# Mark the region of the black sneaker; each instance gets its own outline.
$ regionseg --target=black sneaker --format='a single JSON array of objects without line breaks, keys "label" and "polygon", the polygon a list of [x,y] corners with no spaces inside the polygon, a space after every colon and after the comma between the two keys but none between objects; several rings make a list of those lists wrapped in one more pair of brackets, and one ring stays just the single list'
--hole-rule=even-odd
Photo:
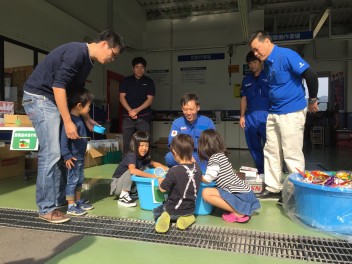
[{"label": "black sneaker", "polygon": [[281,191],[278,193],[274,193],[267,190],[264,190],[263,192],[256,194],[256,197],[262,199],[280,199],[281,197]]},{"label": "black sneaker", "polygon": [[137,199],[138,197],[138,193],[137,189],[133,189],[135,190],[131,190],[130,195],[131,198],[133,199]]},{"label": "black sneaker", "polygon": [[283,206],[283,204],[282,197],[280,197],[277,203],[277,205],[282,206]]},{"label": "black sneaker", "polygon": [[125,207],[135,207],[137,204],[134,202],[133,201],[129,195],[130,194],[125,194],[124,196],[119,198],[118,203],[119,204]]}]

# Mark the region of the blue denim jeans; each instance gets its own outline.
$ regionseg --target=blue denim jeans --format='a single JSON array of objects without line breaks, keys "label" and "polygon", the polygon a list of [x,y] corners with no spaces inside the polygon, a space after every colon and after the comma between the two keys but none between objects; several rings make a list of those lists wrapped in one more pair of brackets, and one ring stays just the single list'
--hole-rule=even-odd
[{"label": "blue denim jeans", "polygon": [[78,160],[74,161],[74,165],[75,166],[70,169],[68,169],[67,176],[67,183],[65,193],[66,191],[66,196],[67,200],[75,200],[75,193],[77,190],[81,190],[82,185],[84,180],[84,161]]},{"label": "blue denim jeans", "polygon": [[58,163],[60,159],[60,144],[59,139],[61,117],[56,104],[44,96],[31,94],[25,92],[23,98],[22,104],[29,118],[32,122],[36,132],[39,143],[38,158],[38,170],[36,186],[36,202],[39,214],[45,214],[53,211],[56,207],[57,200],[59,196],[59,188],[62,175]]}]

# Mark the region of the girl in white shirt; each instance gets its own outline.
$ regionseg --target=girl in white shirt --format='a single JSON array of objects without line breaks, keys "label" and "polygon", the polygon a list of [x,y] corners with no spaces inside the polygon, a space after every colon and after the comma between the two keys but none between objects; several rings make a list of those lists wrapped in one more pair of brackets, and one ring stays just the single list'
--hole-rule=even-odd
[{"label": "girl in white shirt", "polygon": [[222,215],[223,220],[230,222],[244,223],[249,221],[250,217],[254,211],[260,208],[260,204],[259,201],[249,186],[234,173],[232,166],[227,157],[228,152],[226,148],[223,140],[219,133],[212,129],[210,129],[202,132],[198,142],[198,154],[201,160],[209,160],[205,175],[202,178],[203,182],[209,183],[215,180],[216,186],[215,188],[205,188],[202,193],[203,199],[214,206],[226,210]]}]

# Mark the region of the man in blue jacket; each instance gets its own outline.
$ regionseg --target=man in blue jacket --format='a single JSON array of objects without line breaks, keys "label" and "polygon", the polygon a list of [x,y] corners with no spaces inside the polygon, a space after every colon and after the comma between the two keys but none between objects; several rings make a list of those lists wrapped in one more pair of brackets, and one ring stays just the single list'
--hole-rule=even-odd
[{"label": "man in blue jacket", "polygon": [[[266,143],[264,149],[264,162],[265,180],[266,188],[259,197],[262,198],[268,198],[275,197],[279,198],[278,204],[282,204],[281,194],[282,186],[282,169],[284,161],[290,173],[297,172],[296,168],[300,170],[304,171],[305,167],[305,161],[303,151],[303,136],[307,110],[312,113],[318,112],[317,92],[318,94],[318,81],[317,74],[311,69],[310,65],[291,49],[279,47],[273,44],[270,36],[266,32],[258,31],[252,34],[249,39],[249,44],[256,57],[264,62],[264,69],[268,77],[270,106],[267,122],[266,137]],[[302,83],[302,77],[306,81],[309,93],[308,106],[305,97],[305,89]]]},{"label": "man in blue jacket", "polygon": [[[211,129],[215,129],[215,126],[212,120],[206,116],[198,115],[198,111],[200,110],[200,105],[199,100],[197,95],[192,93],[188,93],[183,95],[180,102],[184,116],[179,118],[175,119],[172,125],[168,138],[169,147],[172,140],[176,135],[181,134],[187,134],[191,136],[194,141],[194,149],[193,156],[200,166],[204,175],[207,164],[206,162],[200,162],[197,152],[198,146],[198,140],[201,134],[204,130]],[[165,157],[167,166],[171,167],[177,165],[171,152],[168,152]]]},{"label": "man in blue jacket", "polygon": [[252,72],[243,78],[241,89],[240,118],[240,125],[244,130],[247,144],[252,157],[254,161],[259,174],[264,174],[264,159],[263,148],[266,141],[266,123],[270,104],[269,99],[269,91],[268,80],[262,68],[262,63],[251,50],[246,56],[246,60],[251,71]]}]

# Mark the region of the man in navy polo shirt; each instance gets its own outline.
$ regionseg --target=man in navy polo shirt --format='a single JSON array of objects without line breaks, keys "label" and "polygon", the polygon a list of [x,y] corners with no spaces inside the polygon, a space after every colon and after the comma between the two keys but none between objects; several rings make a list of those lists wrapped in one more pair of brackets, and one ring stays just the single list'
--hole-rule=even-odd
[{"label": "man in navy polo shirt", "polygon": [[262,63],[251,50],[246,56],[246,60],[251,71],[251,73],[245,76],[242,82],[241,91],[240,116],[240,125],[244,130],[247,144],[252,157],[254,161],[259,174],[264,174],[264,160],[263,147],[266,141],[266,122],[268,114],[268,110],[270,105],[269,98],[269,91],[268,80],[262,68]]},{"label": "man in navy polo shirt", "polygon": [[[180,102],[184,116],[179,118],[175,119],[172,125],[168,138],[169,147],[172,140],[176,135],[181,134],[187,134],[191,136],[194,142],[194,147],[193,156],[196,161],[200,166],[204,175],[207,166],[207,162],[200,162],[197,152],[198,148],[198,140],[201,134],[204,130],[211,129],[215,129],[215,125],[211,119],[205,116],[199,115],[198,112],[200,109],[200,105],[198,97],[196,94],[188,93],[183,95]],[[166,154],[165,158],[167,166],[171,167],[177,165],[177,163],[174,158],[171,151]]]},{"label": "man in navy polo shirt", "polygon": [[153,101],[155,94],[155,86],[152,79],[144,75],[147,64],[146,60],[142,57],[137,57],[132,60],[132,70],[134,74],[125,78],[120,87],[120,102],[124,108],[123,113],[123,121],[122,125],[123,135],[123,152],[126,153],[130,150],[130,142],[133,135],[136,131],[142,131],[150,133],[150,127],[152,111],[150,107]]},{"label": "man in navy polo shirt", "polygon": [[[93,60],[103,64],[113,62],[124,49],[125,45],[121,36],[111,30],[105,30],[99,34],[95,40],[90,43],[72,42],[64,44],[54,49],[47,55],[43,61],[39,63],[24,85],[24,92],[22,104],[29,118],[32,122],[36,132],[40,147],[38,153],[38,170],[36,186],[36,203],[38,207],[39,218],[52,223],[63,223],[70,219],[56,208],[59,204],[58,198],[63,195],[59,187],[64,187],[60,181],[63,177],[60,171],[60,142],[59,138],[60,130],[60,123],[62,119],[66,134],[68,139],[80,139],[77,128],[71,118],[67,103],[67,93],[85,86],[85,82],[89,74],[93,67]],[[91,130],[96,122],[87,114],[82,116],[87,127]]]},{"label": "man in navy polo shirt", "polygon": [[297,172],[296,168],[300,170],[304,171],[305,167],[305,161],[303,151],[303,143],[304,127],[306,119],[307,105],[302,78],[306,81],[309,93],[308,108],[309,112],[314,113],[318,111],[317,92],[318,94],[318,81],[317,74],[311,69],[310,65],[291,49],[275,46],[267,32],[257,31],[250,36],[249,40],[249,44],[256,57],[264,62],[264,71],[266,72],[270,87],[269,96],[271,104],[267,121],[266,132],[267,137],[264,149],[264,161],[265,181],[266,187],[259,197],[264,198],[279,197],[278,203],[282,204],[281,194],[282,186],[282,169],[284,160],[290,173]]}]

